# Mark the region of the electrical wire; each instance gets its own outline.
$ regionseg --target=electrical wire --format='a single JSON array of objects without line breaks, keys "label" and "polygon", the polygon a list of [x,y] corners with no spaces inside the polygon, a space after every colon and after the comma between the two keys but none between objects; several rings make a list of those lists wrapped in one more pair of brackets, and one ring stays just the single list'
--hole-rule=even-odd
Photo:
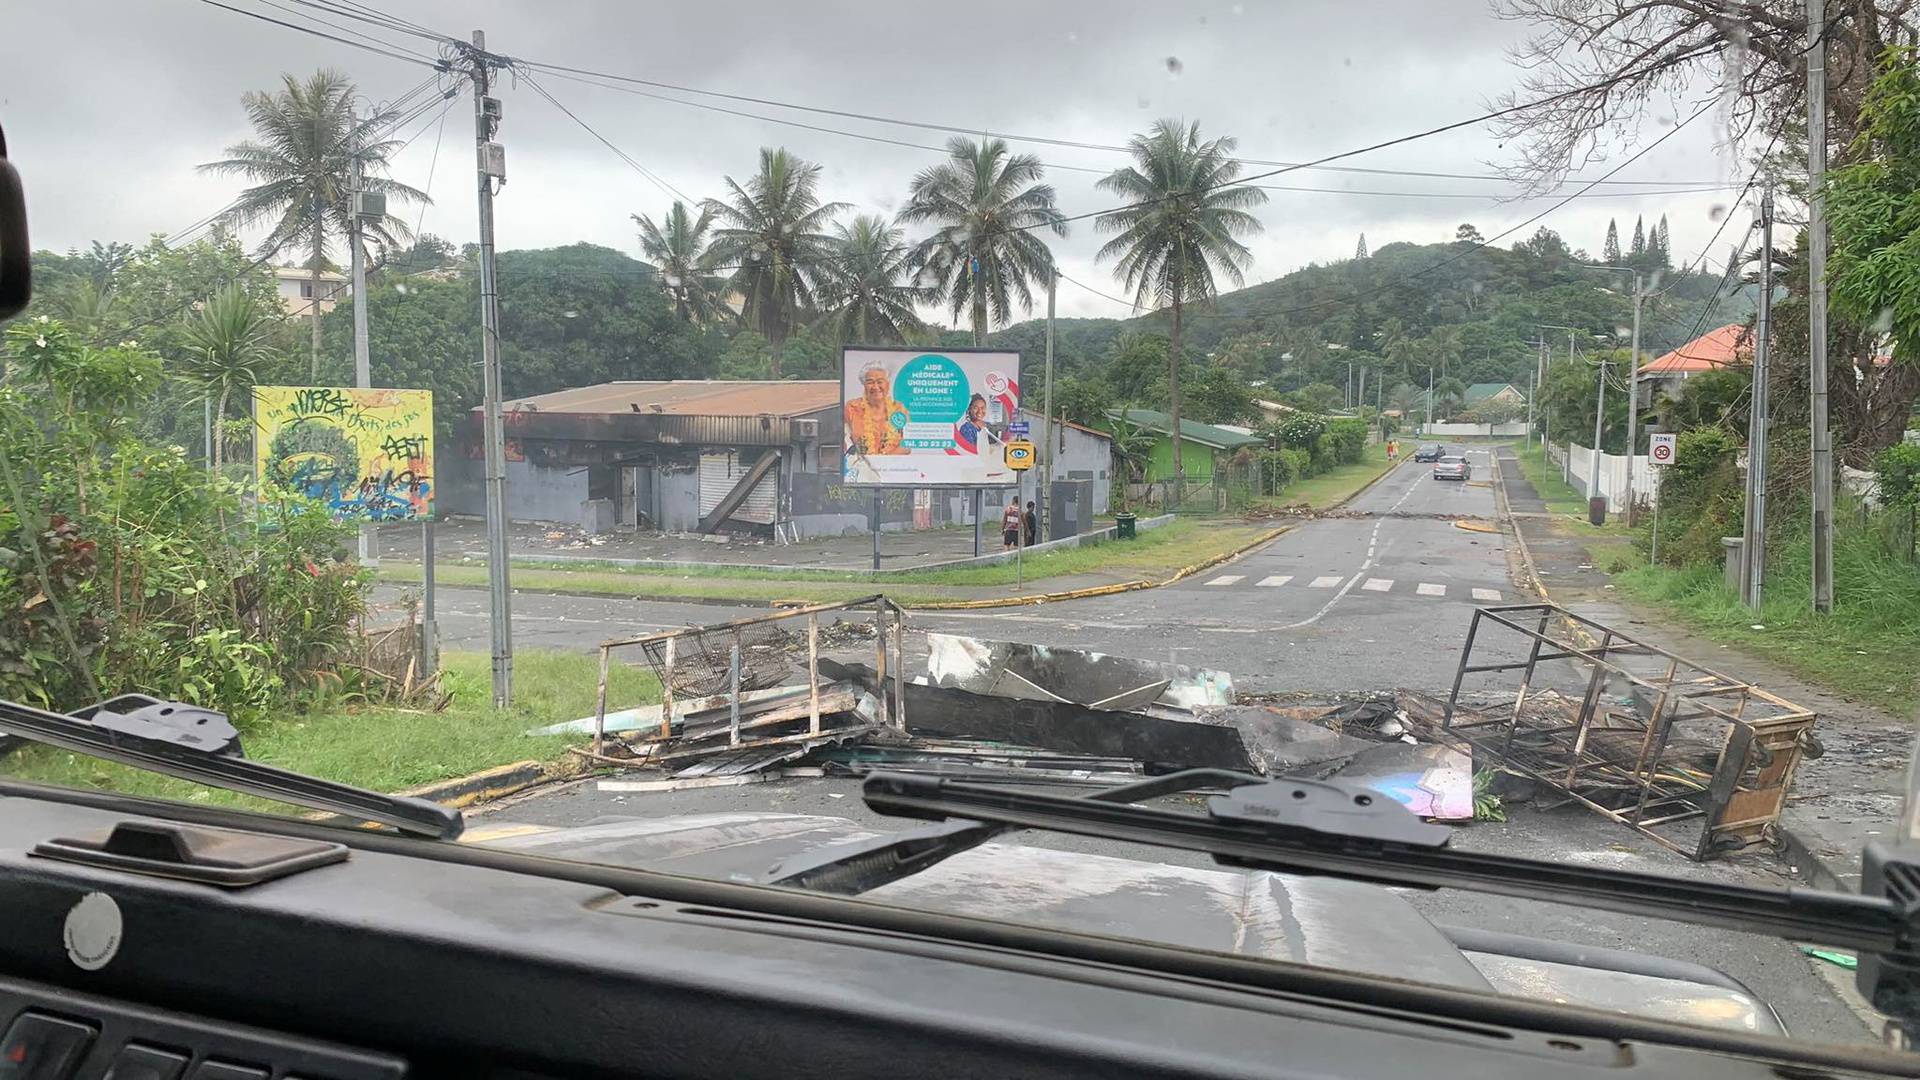
[{"label": "electrical wire", "polygon": [[[798,121],[680,98],[566,73],[551,73],[555,77],[586,85],[693,108],[767,123],[948,156],[949,148]],[[1491,192],[1450,192],[1402,191],[1272,184],[1250,184],[1263,190],[1383,197],[1434,199],[1468,199],[1487,202],[1536,201],[1555,197],[1552,192],[1514,196]],[[1669,195],[1699,194],[1725,189],[1724,185],[1718,188],[1702,187],[1672,187],[1630,191],[1585,193],[1580,198],[1622,199]],[[1043,167],[1050,170],[1076,172],[1103,176],[1111,174],[1111,169],[1042,160]],[[1683,183],[1663,181],[1635,181],[1650,184]],[[1389,170],[1353,170],[1355,172],[1393,172]],[[1462,179],[1480,179],[1459,174]]]},{"label": "electrical wire", "polygon": [[[769,98],[718,91],[552,63],[515,58],[520,64],[553,72],[592,77],[708,97],[883,124],[1016,142],[1109,152],[1130,153],[1126,146],[996,131],[979,127],[968,127],[802,104]],[[1416,170],[1399,170],[1347,166],[1333,167],[1330,163],[1346,155],[1334,155],[1307,162],[1292,162],[1255,158],[1236,158],[1241,165],[1279,167],[1275,173],[1305,168],[1327,168],[1335,171],[1448,179],[1507,180],[1496,174],[1471,174]],[[1642,70],[1622,73],[1602,81],[1537,100],[1492,111],[1475,118],[1431,130],[1412,137],[1419,138],[1537,108],[1563,98],[1607,87],[1657,69],[1655,64]],[[1672,186],[1673,181],[1604,181],[1627,186]],[[1393,140],[1368,149],[1377,149],[1408,140]],[[1697,186],[1710,191],[1720,185],[1703,182]],[[693,104],[679,99],[666,98],[682,104]]]},{"label": "electrical wire", "polygon": [[610,141],[545,89],[530,73],[522,72],[522,76],[529,86],[568,117],[625,163],[664,192],[691,204],[698,202],[647,168]]},{"label": "electrical wire", "polygon": [[371,44],[366,39],[358,41],[317,30],[312,27],[289,22],[213,0],[198,0],[203,4],[276,25],[409,63],[415,63],[430,67],[438,67],[441,62],[423,54],[398,51]]}]

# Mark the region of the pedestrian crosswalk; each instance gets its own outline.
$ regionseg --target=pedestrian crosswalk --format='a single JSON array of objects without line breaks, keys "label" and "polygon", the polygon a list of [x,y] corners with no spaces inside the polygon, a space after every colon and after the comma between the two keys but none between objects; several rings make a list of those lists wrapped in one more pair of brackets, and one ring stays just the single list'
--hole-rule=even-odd
[{"label": "pedestrian crosswalk", "polygon": [[[1382,594],[1411,591],[1418,596],[1443,599],[1451,595],[1457,599],[1470,597],[1472,601],[1497,603],[1503,600],[1503,592],[1496,588],[1451,586],[1441,583],[1404,581],[1379,577],[1365,577],[1358,580],[1358,589],[1363,592]],[[1321,590],[1339,589],[1350,580],[1349,576],[1332,574],[1301,578],[1291,575],[1269,575],[1248,583],[1248,574],[1219,574],[1202,583],[1210,587],[1229,587],[1246,583],[1254,587],[1277,588],[1299,581],[1297,587]]]}]

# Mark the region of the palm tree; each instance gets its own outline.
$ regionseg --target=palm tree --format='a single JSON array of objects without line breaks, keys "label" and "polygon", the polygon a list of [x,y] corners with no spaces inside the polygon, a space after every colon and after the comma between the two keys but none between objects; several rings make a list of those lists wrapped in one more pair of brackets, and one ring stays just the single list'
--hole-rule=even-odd
[{"label": "palm tree", "polygon": [[908,335],[924,330],[915,305],[930,300],[932,291],[907,279],[907,258],[900,243],[903,231],[878,215],[861,215],[835,227],[836,258],[829,264],[821,299],[824,325],[837,340],[861,343],[904,343]]},{"label": "palm tree", "polygon": [[274,315],[237,283],[222,289],[202,305],[185,327],[190,348],[177,368],[176,375],[214,399],[215,435],[211,449],[211,466],[217,471],[223,463],[224,438],[218,433],[232,395],[247,392],[257,381],[257,369],[275,356],[271,343],[276,323]]},{"label": "palm tree", "polygon": [[710,271],[714,261],[708,238],[714,215],[712,208],[703,208],[695,218],[683,202],[675,200],[659,226],[646,216],[636,214],[631,216],[640,229],[640,244],[643,254],[654,263],[661,286],[673,303],[678,319],[704,325],[719,321],[725,310],[719,291],[720,284]]},{"label": "palm tree", "polygon": [[[1202,142],[1197,126],[1164,119],[1127,143],[1135,164],[1107,175],[1097,186],[1126,198],[1131,204],[1096,218],[1098,230],[1118,234],[1098,251],[1099,259],[1116,258],[1115,274],[1133,294],[1136,307],[1165,307],[1170,310],[1169,369],[1172,427],[1180,431],[1181,401],[1179,377],[1183,309],[1190,303],[1207,301],[1216,295],[1215,271],[1237,286],[1244,283],[1243,268],[1252,262],[1251,252],[1236,238],[1259,232],[1262,226],[1246,209],[1266,203],[1263,190],[1231,185],[1242,169],[1231,154],[1237,142],[1225,136]],[[1172,442],[1175,503],[1184,482],[1180,438]]]},{"label": "palm tree", "polygon": [[710,249],[716,262],[735,264],[729,286],[743,298],[742,319],[767,337],[771,350],[771,378],[780,379],[784,342],[805,311],[813,307],[815,295],[824,280],[821,265],[831,257],[832,239],[822,231],[847,204],[820,202],[816,191],[820,168],[781,149],[761,148],[759,171],[743,186],[731,177],[724,178],[731,193],[727,201],[707,199],[702,207],[719,222]]},{"label": "palm tree", "polygon": [[[353,82],[337,71],[319,70],[303,82],[286,73],[280,92],[249,92],[241,98],[256,135],[226,148],[226,158],[201,165],[202,170],[224,175],[238,175],[251,182],[222,216],[222,223],[240,229],[271,220],[271,230],[260,246],[264,255],[299,246],[309,253],[312,288],[312,376],[318,380],[321,344],[319,303],[329,235],[347,235],[351,215],[350,194],[355,165],[359,165],[365,191],[386,194],[390,204],[431,202],[426,193],[378,174],[401,144],[385,137],[397,116],[392,109],[379,109],[364,117],[355,115]],[[363,227],[385,247],[392,248],[409,233],[404,222],[390,214]]]},{"label": "palm tree", "polygon": [[975,345],[983,345],[990,323],[1006,323],[1015,309],[1031,310],[1034,283],[1047,283],[1055,270],[1051,254],[1036,232],[1044,228],[1063,238],[1068,231],[1051,186],[1038,182],[1045,172],[1038,157],[1011,153],[1005,141],[993,138],[977,143],[962,136],[948,141],[949,160],[918,173],[911,183],[908,203],[898,217],[905,224],[934,224],[937,229],[914,248],[908,264],[932,287],[935,297],[949,306],[956,322],[965,312],[970,318]]},{"label": "palm tree", "polygon": [[1410,416],[1423,400],[1424,390],[1410,383],[1402,382],[1394,387],[1388,396],[1388,402],[1391,408],[1399,412],[1403,418]]}]

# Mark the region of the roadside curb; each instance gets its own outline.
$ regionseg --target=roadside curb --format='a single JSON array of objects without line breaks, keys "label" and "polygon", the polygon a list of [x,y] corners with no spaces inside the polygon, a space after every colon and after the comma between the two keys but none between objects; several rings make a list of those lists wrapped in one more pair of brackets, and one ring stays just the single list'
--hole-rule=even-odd
[{"label": "roadside curb", "polygon": [[[1817,887],[1851,892],[1857,890],[1857,885],[1847,883],[1825,857],[1820,854],[1806,836],[1788,824],[1787,815],[1783,810],[1776,827],[1778,838],[1776,848],[1792,872]],[[1511,512],[1497,454],[1493,459],[1497,506],[1508,532],[1516,542],[1531,588],[1544,602],[1554,602],[1539,574],[1526,540]],[[1596,643],[1591,635],[1576,627],[1575,632],[1585,648]]]},{"label": "roadside curb", "polygon": [[1144,579],[1052,593],[1015,597],[957,601],[935,601],[901,604],[907,610],[955,610],[1034,605],[1063,600],[1077,599],[1164,587],[1211,568],[1236,559],[1294,529],[1297,525],[1289,524],[1271,530],[1236,548],[1179,569],[1166,579],[1157,582]]},{"label": "roadside curb", "polygon": [[465,776],[432,783],[394,793],[400,796],[423,799],[451,807],[458,808],[511,795],[546,781],[549,777],[547,766],[539,761],[530,759],[484,770]]}]

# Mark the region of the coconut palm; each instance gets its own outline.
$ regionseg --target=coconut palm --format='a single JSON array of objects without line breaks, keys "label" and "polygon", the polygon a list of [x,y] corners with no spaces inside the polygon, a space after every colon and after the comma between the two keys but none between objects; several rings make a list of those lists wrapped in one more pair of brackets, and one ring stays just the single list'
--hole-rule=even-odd
[{"label": "coconut palm", "polygon": [[[1135,163],[1103,177],[1096,186],[1124,197],[1130,204],[1095,219],[1099,231],[1118,234],[1098,251],[1098,259],[1116,259],[1115,275],[1133,293],[1136,307],[1164,307],[1170,311],[1169,374],[1172,426],[1179,431],[1181,411],[1179,376],[1183,312],[1189,304],[1206,302],[1216,295],[1216,272],[1237,286],[1244,284],[1243,269],[1251,263],[1251,253],[1238,238],[1260,232],[1261,224],[1246,209],[1266,203],[1263,190],[1232,184],[1242,168],[1232,155],[1236,140],[1225,137],[1202,141],[1196,124],[1163,119],[1127,143]],[[1175,503],[1184,483],[1180,438],[1172,442]]]},{"label": "coconut palm", "polygon": [[1036,156],[1011,153],[1003,140],[955,137],[947,143],[949,159],[914,176],[908,202],[898,219],[905,224],[934,224],[936,230],[914,248],[908,263],[958,321],[964,314],[970,321],[975,345],[983,344],[990,325],[1008,322],[1016,310],[1031,310],[1034,284],[1046,284],[1054,270],[1052,256],[1037,232],[1044,229],[1062,237],[1068,234],[1065,220],[1055,206],[1055,189],[1040,182],[1045,170]]},{"label": "coconut palm", "polygon": [[1424,390],[1410,383],[1402,382],[1394,387],[1388,396],[1388,402],[1391,408],[1399,412],[1402,417],[1410,417],[1424,400]]},{"label": "coconut palm", "polygon": [[684,203],[676,200],[658,226],[648,217],[636,214],[631,216],[640,229],[640,244],[643,254],[654,262],[661,287],[673,303],[678,319],[707,326],[719,320],[727,313],[720,294],[721,284],[710,271],[714,261],[708,239],[714,215],[710,208],[703,208],[697,216],[691,214]]},{"label": "coconut palm", "polygon": [[216,431],[226,421],[227,407],[234,394],[244,394],[257,382],[259,369],[274,358],[273,340],[277,316],[236,283],[220,290],[202,304],[185,326],[188,348],[175,366],[175,375],[214,400],[215,437],[211,449],[211,466],[217,471],[223,463],[223,439]]},{"label": "coconut palm", "polygon": [[706,199],[702,207],[718,221],[711,247],[715,265],[732,264],[729,287],[743,298],[742,319],[767,338],[771,351],[771,378],[780,379],[784,342],[815,302],[815,296],[824,279],[823,264],[832,258],[832,237],[823,231],[847,204],[819,202],[817,190],[820,167],[781,149],[761,148],[759,170],[744,186],[730,177],[724,178],[730,194],[727,200]]},{"label": "coconut palm", "polygon": [[901,245],[902,231],[879,215],[861,215],[835,227],[836,256],[826,267],[828,273],[822,292],[823,326],[836,340],[860,343],[904,343],[908,335],[925,329],[916,312],[916,305],[930,300],[932,291],[913,282],[907,272],[907,257]]},{"label": "coconut palm", "polygon": [[[226,158],[199,166],[202,170],[224,175],[237,175],[252,183],[221,216],[222,224],[241,229],[271,220],[272,228],[260,246],[263,255],[296,248],[308,255],[314,301],[312,307],[312,375],[318,379],[321,347],[319,308],[329,235],[347,235],[351,213],[350,193],[355,163],[360,166],[364,191],[386,194],[390,205],[430,202],[425,192],[378,174],[402,144],[386,137],[398,116],[393,109],[377,109],[367,116],[356,115],[354,83],[338,71],[319,70],[303,81],[283,74],[283,88],[276,92],[249,92],[241,98],[256,136],[225,148]],[[363,229],[389,249],[409,234],[405,223],[389,215],[364,224]]]}]

